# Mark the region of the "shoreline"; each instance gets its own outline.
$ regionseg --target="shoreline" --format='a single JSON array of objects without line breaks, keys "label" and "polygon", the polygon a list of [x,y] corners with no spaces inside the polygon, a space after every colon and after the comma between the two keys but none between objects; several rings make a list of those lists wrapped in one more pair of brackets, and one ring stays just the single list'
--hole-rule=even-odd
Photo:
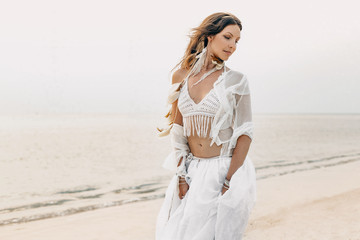
[{"label": "shoreline", "polygon": [[[20,224],[66,216],[112,207],[120,206],[136,202],[140,202],[164,198],[166,189],[169,181],[171,180],[170,174],[168,178],[160,178],[156,181],[145,182],[139,185],[113,189],[101,189],[93,188],[79,189],[78,191],[70,190],[58,192],[57,196],[65,194],[63,196],[50,198],[45,201],[37,201],[23,205],[19,205],[14,207],[4,208],[0,210],[0,227],[15,224]],[[307,160],[290,163],[280,162],[256,167],[257,181],[265,181],[270,178],[291,174],[298,172],[304,172],[316,169],[346,164],[360,160],[360,153],[354,154],[344,154],[337,156],[327,157],[319,159]]]},{"label": "shoreline", "polygon": [[[357,171],[360,167],[360,160],[350,163],[314,169],[265,179],[257,182],[257,201],[250,217],[248,226],[244,237],[248,240],[252,240],[265,238],[270,239],[301,239],[305,238],[314,239],[360,239],[360,223],[355,219],[360,219],[360,205],[358,201],[360,194],[360,176]],[[0,235],[2,240],[10,240],[23,239],[32,240],[65,239],[69,240],[76,239],[135,239],[155,239],[155,221],[163,199],[156,199],[117,206],[66,216],[20,224],[13,224],[0,227]]]}]

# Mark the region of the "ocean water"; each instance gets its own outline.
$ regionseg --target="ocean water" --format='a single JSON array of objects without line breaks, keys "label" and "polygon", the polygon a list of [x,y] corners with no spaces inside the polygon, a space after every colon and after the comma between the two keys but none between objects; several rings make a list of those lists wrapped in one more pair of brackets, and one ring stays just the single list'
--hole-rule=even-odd
[{"label": "ocean water", "polygon": [[[61,216],[139,201],[144,201],[163,197],[168,183],[173,173],[161,168],[162,163],[171,150],[169,137],[157,138],[157,126],[162,127],[166,121],[161,115],[118,115],[112,114],[88,115],[52,115],[0,116],[0,227],[9,224],[20,223]],[[254,114],[254,138],[248,154],[255,164],[258,182],[275,176],[320,168],[324,168],[360,160],[360,115],[292,115],[268,115]]]}]

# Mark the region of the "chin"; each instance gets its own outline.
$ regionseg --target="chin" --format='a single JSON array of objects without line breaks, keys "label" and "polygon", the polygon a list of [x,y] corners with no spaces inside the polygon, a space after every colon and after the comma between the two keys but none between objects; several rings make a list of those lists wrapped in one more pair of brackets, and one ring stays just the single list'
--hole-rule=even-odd
[{"label": "chin", "polygon": [[224,61],[228,60],[230,56],[225,56],[220,58],[223,60]]}]

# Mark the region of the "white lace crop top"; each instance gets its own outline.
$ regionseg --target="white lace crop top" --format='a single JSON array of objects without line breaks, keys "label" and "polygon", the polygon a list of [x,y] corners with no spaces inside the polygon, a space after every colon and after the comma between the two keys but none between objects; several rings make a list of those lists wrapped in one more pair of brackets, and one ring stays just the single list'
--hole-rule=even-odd
[{"label": "white lace crop top", "polygon": [[209,134],[210,129],[215,116],[220,106],[220,102],[213,88],[207,94],[199,103],[195,103],[189,94],[188,85],[188,77],[184,80],[184,84],[181,89],[178,101],[178,107],[183,117],[183,121],[184,133],[185,136],[195,135],[195,131],[198,136],[206,138]]},{"label": "white lace crop top", "polygon": [[[197,104],[189,96],[187,77],[182,83],[178,93],[178,108],[183,118],[183,128],[172,127],[174,132],[183,131],[183,136],[197,135],[201,137],[209,136],[211,140],[210,147],[214,144],[218,146],[222,145],[220,156],[231,156],[236,145],[238,138],[242,135],[246,135],[253,140],[253,129],[251,103],[251,99],[249,83],[245,74],[234,70],[229,69],[224,71],[214,83],[213,87],[205,97]],[[176,169],[177,161],[181,154],[174,153],[168,159]],[[170,94],[176,94],[176,90],[180,85],[175,85]],[[187,145],[183,144],[184,152]]]}]

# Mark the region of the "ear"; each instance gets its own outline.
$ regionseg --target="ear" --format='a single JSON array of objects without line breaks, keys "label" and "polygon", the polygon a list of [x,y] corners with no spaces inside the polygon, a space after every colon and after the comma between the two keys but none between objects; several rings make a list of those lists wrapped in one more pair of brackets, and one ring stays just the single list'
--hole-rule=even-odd
[{"label": "ear", "polygon": [[207,38],[209,43],[210,42],[213,40],[214,36],[212,35],[213,36],[208,36]]}]

